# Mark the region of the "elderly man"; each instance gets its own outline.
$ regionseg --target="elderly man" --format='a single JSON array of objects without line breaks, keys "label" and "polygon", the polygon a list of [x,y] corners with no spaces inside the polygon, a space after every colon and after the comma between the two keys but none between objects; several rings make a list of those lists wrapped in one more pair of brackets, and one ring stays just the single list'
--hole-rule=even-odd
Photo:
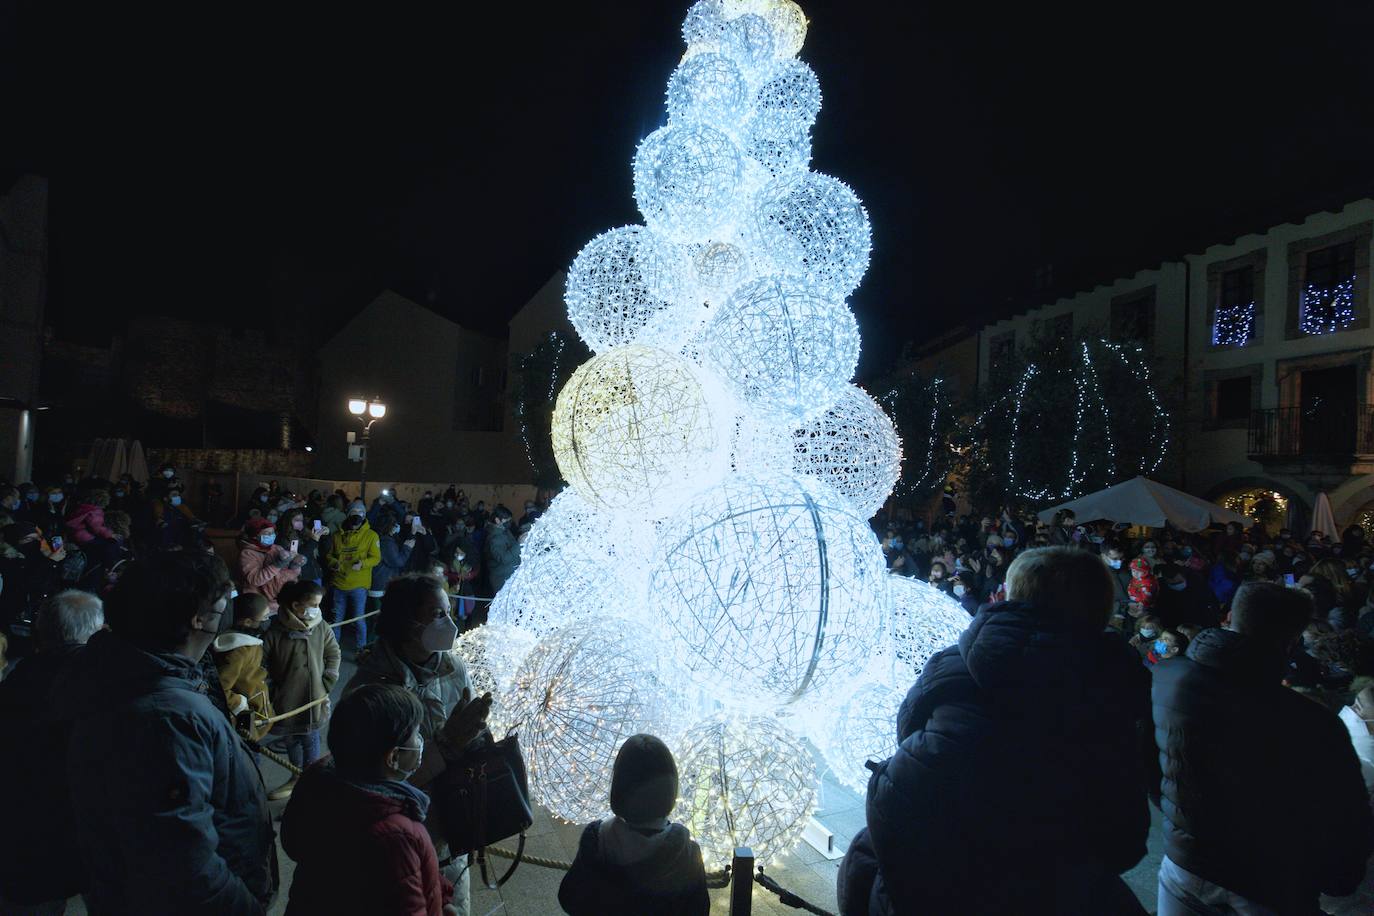
[{"label": "elderly man", "polygon": [[[37,653],[20,661],[0,686],[0,716],[13,743],[9,752],[0,755],[0,785],[9,786],[7,820],[22,827],[22,841],[8,844],[6,853],[0,856],[0,913],[61,913],[67,898],[86,890],[86,876],[75,841],[75,826],[64,765],[73,722],[55,713],[51,699],[71,666],[79,665],[87,640],[105,624],[101,599],[86,592],[67,590],[50,597],[40,606],[35,621]],[[20,834],[12,831],[11,837],[19,840]]]},{"label": "elderly man", "polygon": [[841,870],[838,892],[845,916],[895,916],[914,913],[1116,914],[1145,912],[1119,876],[1145,856],[1148,830],[1149,675],[1121,636],[1105,630],[1115,594],[1107,567],[1097,555],[1071,546],[1027,550],[1010,565],[1006,578],[1008,600],[979,611],[957,643],[932,657],[897,714],[898,751],[877,769],[868,786],[865,829],[855,837]]}]

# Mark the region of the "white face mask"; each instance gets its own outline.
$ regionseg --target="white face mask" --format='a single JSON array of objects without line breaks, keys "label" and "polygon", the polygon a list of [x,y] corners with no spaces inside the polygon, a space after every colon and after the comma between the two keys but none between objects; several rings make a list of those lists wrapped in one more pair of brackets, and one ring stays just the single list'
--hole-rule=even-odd
[{"label": "white face mask", "polygon": [[961,584],[955,584],[952,589],[953,593],[956,597],[963,597],[966,593],[966,587]]},{"label": "white face mask", "polygon": [[420,646],[429,652],[446,652],[452,649],[459,629],[447,613],[436,618],[426,626],[420,637]]},{"label": "white face mask", "polygon": [[1110,558],[1106,560],[1108,567],[1114,570],[1119,570],[1122,566],[1122,560]]},{"label": "white face mask", "polygon": [[[397,772],[401,774],[401,780],[403,781],[407,779],[419,769],[423,758],[424,744],[423,738],[417,735],[418,747],[402,746],[397,746],[394,750],[415,753],[415,765],[408,769],[395,768]],[[397,754],[397,763],[400,763],[401,756]]]}]

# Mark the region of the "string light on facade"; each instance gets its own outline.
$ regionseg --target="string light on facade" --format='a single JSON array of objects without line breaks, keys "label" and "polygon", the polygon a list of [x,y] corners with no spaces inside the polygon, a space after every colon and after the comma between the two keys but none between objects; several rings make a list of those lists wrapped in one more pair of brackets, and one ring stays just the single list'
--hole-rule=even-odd
[{"label": "string light on facade", "polygon": [[1212,346],[1243,346],[1251,342],[1254,330],[1256,307],[1254,300],[1246,303],[1229,306],[1218,306],[1215,312],[1212,333]]},{"label": "string light on facade", "polygon": [[662,517],[700,488],[710,485],[723,474],[728,456],[729,415],[712,380],[681,357],[665,351],[639,345],[609,349],[578,368],[557,398],[552,424],[553,452],[563,476],[586,501],[609,510],[633,509],[650,517]]},{"label": "string light on facade", "polygon": [[1353,276],[1331,287],[1320,287],[1309,283],[1302,293],[1299,327],[1304,334],[1319,335],[1337,332],[1349,327],[1355,322],[1354,288],[1356,280]]},{"label": "string light on facade", "polygon": [[807,172],[773,181],[762,191],[756,204],[754,227],[760,243],[780,270],[796,275],[823,293],[846,297],[857,288],[868,266],[871,246],[871,232],[868,215],[857,197],[847,185],[826,175]]},{"label": "string light on facade", "polygon": [[643,629],[636,621],[602,618],[554,632],[540,640],[523,661],[502,701],[507,723],[518,731],[526,759],[531,793],[555,815],[570,822],[583,822],[609,815],[608,791],[615,755],[626,738],[638,733],[671,733],[671,710],[665,708],[665,694],[651,643],[637,636]]},{"label": "string light on facade", "polygon": [[713,318],[704,347],[705,361],[728,386],[736,398],[754,410],[784,421],[800,422],[831,405],[854,372],[860,351],[856,320],[841,299],[823,293],[799,277],[774,274],[742,284]]},{"label": "string light on facade", "polygon": [[720,130],[702,125],[670,125],[654,132],[641,143],[635,158],[633,171],[636,203],[649,226],[672,240],[683,243],[709,239],[715,230],[732,221],[744,173],[741,153],[727,134]]},{"label": "string light on facade", "polygon": [[675,752],[679,773],[681,799],[673,818],[683,821],[700,847],[708,871],[729,863],[737,846],[749,846],[759,865],[766,865],[795,846],[815,808],[818,784],[813,758],[801,740],[772,717],[737,718],[717,715],[686,732]]},{"label": "string light on facade", "polygon": [[851,505],[817,481],[784,475],[729,476],[726,482],[701,494],[663,526],[660,554],[650,581],[652,618],[663,621],[672,634],[676,654],[693,679],[729,708],[764,710],[786,704],[826,685],[857,676],[884,640],[887,571],[873,531]]},{"label": "string light on facade", "polygon": [[902,447],[893,423],[878,404],[862,389],[849,384],[834,405],[802,426],[794,435],[793,470],[820,480],[851,501],[862,516],[870,517],[880,509],[891,493],[901,473]]},{"label": "string light on facade", "polygon": [[681,345],[702,315],[694,313],[687,301],[688,265],[685,255],[678,247],[640,226],[613,229],[595,238],[580,251],[568,272],[565,296],[570,321],[593,352],[635,343],[673,350]]}]

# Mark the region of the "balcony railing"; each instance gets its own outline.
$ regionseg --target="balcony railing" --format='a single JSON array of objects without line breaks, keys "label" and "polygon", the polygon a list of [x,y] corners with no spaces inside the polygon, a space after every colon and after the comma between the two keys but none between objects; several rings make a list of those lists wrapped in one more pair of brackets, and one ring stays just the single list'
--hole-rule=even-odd
[{"label": "balcony railing", "polygon": [[1359,455],[1374,455],[1374,407],[1360,406],[1343,409],[1324,406],[1317,408],[1289,407],[1253,411],[1249,425],[1248,452],[1252,457],[1327,460],[1349,459]]}]

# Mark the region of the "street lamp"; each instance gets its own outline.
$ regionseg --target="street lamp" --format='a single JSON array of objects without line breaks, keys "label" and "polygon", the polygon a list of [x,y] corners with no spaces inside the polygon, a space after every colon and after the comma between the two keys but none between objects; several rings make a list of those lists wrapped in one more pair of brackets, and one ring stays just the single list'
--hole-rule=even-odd
[{"label": "street lamp", "polygon": [[[386,415],[386,405],[377,398],[365,399],[357,398],[350,398],[347,405],[350,413],[363,422],[360,481],[360,498],[366,504],[366,492],[368,449],[371,426]],[[364,419],[365,414],[372,419]]]}]

